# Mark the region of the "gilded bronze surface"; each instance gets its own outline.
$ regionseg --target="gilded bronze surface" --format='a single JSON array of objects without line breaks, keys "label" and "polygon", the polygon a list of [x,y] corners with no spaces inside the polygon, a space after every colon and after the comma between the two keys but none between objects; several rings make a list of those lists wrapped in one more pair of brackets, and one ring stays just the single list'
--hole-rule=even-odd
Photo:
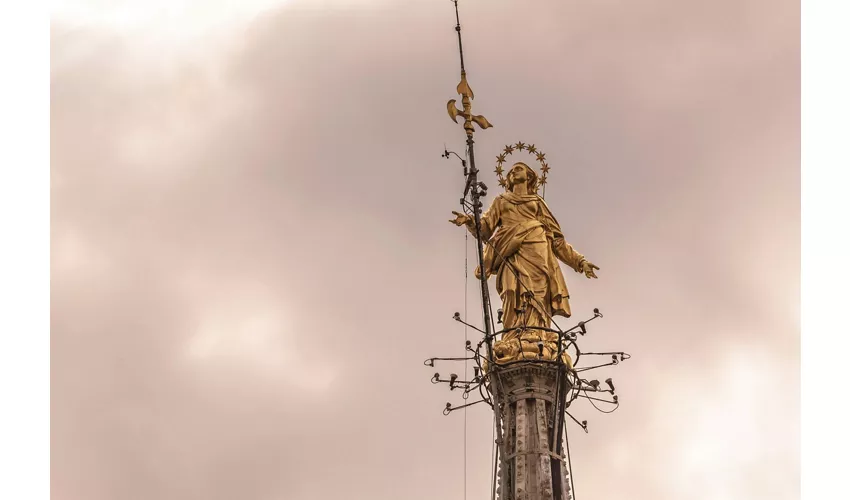
[{"label": "gilded bronze surface", "polygon": [[467,136],[471,138],[474,132],[473,122],[483,129],[492,127],[492,125],[484,116],[478,115],[473,115],[471,111],[472,107],[471,102],[474,98],[474,94],[469,85],[466,78],[466,71],[461,71],[461,80],[457,87],[457,92],[463,98],[461,99],[463,110],[457,108],[455,99],[449,100],[447,106],[448,114],[456,124],[457,122],[457,116],[464,116],[464,126]]},{"label": "gilded bronze surface", "polygon": [[[600,269],[566,242],[559,224],[543,199],[536,193],[550,167],[544,162],[545,156],[533,146],[519,144],[507,147],[505,153],[510,154],[514,148],[519,150],[530,149],[544,168],[542,178],[523,162],[515,163],[504,178],[505,192],[496,197],[490,207],[481,217],[481,238],[486,244],[484,252],[484,271],[487,277],[496,276],[496,288],[503,302],[503,328],[508,330],[494,346],[494,355],[497,363],[526,359],[554,360],[558,355],[557,334],[538,329],[551,327],[553,316],[570,317],[569,293],[558,260],[589,278],[597,278],[595,271]],[[473,236],[477,236],[473,217],[453,211],[456,217],[450,222],[467,228]],[[481,268],[476,268],[475,275],[481,277]],[[504,160],[500,154],[498,172]],[[562,359],[570,365],[569,356]]]}]

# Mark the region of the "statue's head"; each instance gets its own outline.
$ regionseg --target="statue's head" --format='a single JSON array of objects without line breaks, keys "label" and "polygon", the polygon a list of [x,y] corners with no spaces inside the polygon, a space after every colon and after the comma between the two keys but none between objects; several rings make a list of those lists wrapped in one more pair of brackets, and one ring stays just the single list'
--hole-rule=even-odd
[{"label": "statue's head", "polygon": [[538,183],[538,176],[535,171],[524,163],[519,162],[514,164],[507,174],[506,182],[508,191],[512,190],[514,185],[518,183],[526,182],[529,195],[537,191]]}]

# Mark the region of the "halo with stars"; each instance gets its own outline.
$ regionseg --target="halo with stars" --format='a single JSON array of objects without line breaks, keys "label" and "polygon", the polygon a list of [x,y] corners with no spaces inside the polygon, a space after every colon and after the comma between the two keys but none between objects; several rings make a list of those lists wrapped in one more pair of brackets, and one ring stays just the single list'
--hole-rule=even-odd
[{"label": "halo with stars", "polygon": [[497,165],[495,171],[498,177],[499,185],[505,189],[507,186],[507,182],[503,175],[503,165],[507,158],[515,151],[527,151],[528,153],[536,155],[536,159],[540,166],[542,174],[537,187],[538,190],[547,183],[547,175],[550,169],[545,157],[545,153],[538,150],[534,144],[525,145],[522,141],[518,143],[506,146],[501,154],[497,156]]}]

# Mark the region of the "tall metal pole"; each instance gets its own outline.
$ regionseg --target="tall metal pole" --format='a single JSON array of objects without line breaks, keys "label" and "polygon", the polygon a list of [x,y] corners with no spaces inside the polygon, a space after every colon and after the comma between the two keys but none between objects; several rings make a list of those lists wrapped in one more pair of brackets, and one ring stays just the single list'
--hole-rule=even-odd
[{"label": "tall metal pole", "polygon": [[[491,403],[494,413],[496,454],[494,458],[493,499],[498,496],[504,500],[541,499],[574,500],[574,486],[568,437],[565,429],[567,415],[587,431],[586,421],[580,422],[565,410],[583,391],[586,398],[620,406],[611,379],[606,380],[611,390],[601,390],[597,381],[590,383],[578,377],[575,368],[564,359],[566,339],[574,344],[575,337],[565,337],[580,326],[583,334],[585,321],[565,333],[558,328],[558,342],[555,359],[550,359],[553,352],[548,352],[544,360],[544,342],[538,342],[539,357],[528,358],[522,344],[535,340],[518,338],[521,356],[502,358],[502,364],[497,364],[494,356],[495,332],[484,255],[485,235],[482,231],[482,199],[486,194],[486,187],[479,180],[475,157],[475,125],[484,130],[493,126],[484,116],[472,114],[473,93],[467,81],[457,0],[451,0],[454,4],[461,74],[457,89],[462,107],[458,107],[456,98],[449,100],[447,106],[448,115],[456,124],[462,116],[469,169],[463,159],[465,184],[461,205],[465,208],[463,214],[455,212],[456,218],[453,223],[465,226],[475,235],[484,324],[484,330],[472,327],[485,335],[486,362],[480,352],[480,345],[473,350],[467,341],[467,349],[474,352],[471,358],[432,358],[424,363],[432,367],[436,359],[467,362],[472,358],[485,372],[480,379],[478,369],[474,380],[463,382],[466,392],[473,385],[481,392],[482,400],[454,408],[447,402],[444,414],[482,402]],[[506,186],[502,174],[502,163],[514,147],[508,146],[505,154],[498,156],[497,172],[501,186]],[[451,389],[458,389],[457,374],[444,381],[435,373],[432,383],[449,383]],[[586,396],[588,391],[612,394],[613,401]],[[582,368],[588,370],[617,363],[616,353],[584,353],[590,355],[613,355],[615,362]],[[544,185],[548,166],[543,160],[544,154],[538,153],[543,175],[540,183]],[[539,325],[528,329],[544,332],[557,333]],[[516,148],[521,151],[527,149],[523,143],[517,143]],[[529,154],[537,151],[533,145],[527,148]],[[456,314],[454,319],[470,326]],[[629,357],[620,353],[620,361]],[[601,316],[597,309],[594,317]],[[489,398],[483,393],[489,391]]]},{"label": "tall metal pole", "polygon": [[[449,101],[447,107],[448,114],[457,123],[458,116],[462,116],[464,120],[463,127],[467,136],[466,143],[470,166],[464,190],[464,200],[469,193],[472,205],[473,219],[477,244],[477,254],[480,273],[479,277],[481,292],[488,365],[491,374],[498,369],[493,357],[493,347],[495,326],[493,322],[487,274],[484,259],[484,245],[481,229],[482,204],[481,199],[483,185],[478,180],[478,170],[475,163],[474,140],[474,123],[484,130],[492,126],[485,117],[472,114],[472,101],[474,94],[467,81],[463,53],[461,30],[457,0],[453,0],[456,16],[456,23],[461,71],[461,80],[457,87],[457,91],[461,96],[462,110],[457,108],[455,98]],[[502,422],[497,385],[497,377],[492,377],[489,389],[493,397],[493,404],[496,432],[496,446],[501,452],[502,440]],[[496,488],[493,488],[492,495],[495,500]],[[505,473],[500,467],[500,475]],[[502,458],[496,458],[497,464]],[[494,475],[494,482],[498,480]]]},{"label": "tall metal pole", "polygon": [[457,0],[453,0],[456,13],[456,25],[455,29],[457,33],[461,68],[461,81],[458,85],[457,90],[462,97],[463,111],[456,108],[454,99],[450,100],[448,104],[449,115],[456,123],[458,116],[464,116],[464,127],[467,137],[466,144],[470,167],[464,192],[464,198],[468,193],[472,204],[473,218],[476,232],[477,250],[480,274],[479,279],[480,283],[488,354],[488,361],[492,362],[492,348],[494,327],[486,273],[484,265],[483,246],[484,244],[481,237],[481,218],[482,208],[480,187],[478,179],[478,170],[475,165],[474,142],[473,136],[474,132],[473,123],[477,124],[483,129],[493,126],[483,116],[471,115],[471,102],[474,98],[474,94],[468,84],[466,77],[460,24]]},{"label": "tall metal pole", "polygon": [[459,19],[458,0],[452,0],[455,6],[456,16],[456,25],[455,29],[457,33],[458,39],[460,57],[461,71],[465,75],[465,69],[463,56],[463,52],[461,32],[461,27]]}]

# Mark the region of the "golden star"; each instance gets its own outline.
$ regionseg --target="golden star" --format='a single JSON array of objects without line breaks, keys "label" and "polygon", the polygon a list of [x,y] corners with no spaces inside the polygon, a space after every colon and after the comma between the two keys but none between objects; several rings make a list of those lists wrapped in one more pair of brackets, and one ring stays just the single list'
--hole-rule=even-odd
[{"label": "golden star", "polygon": [[537,152],[537,149],[535,145],[533,144],[532,144],[527,147],[528,152],[533,154]]},{"label": "golden star", "polygon": [[514,150],[513,146],[506,146],[504,152],[505,150],[505,154],[511,154]]},{"label": "golden star", "polygon": [[543,177],[540,182],[540,184],[541,186],[546,184],[547,183],[547,179],[544,177]]},{"label": "golden star", "polygon": [[506,161],[506,154],[500,154],[497,158],[498,163],[502,163]]},{"label": "golden star", "polygon": [[544,174],[545,175],[550,169],[550,168],[547,163],[543,163],[541,170]]},{"label": "golden star", "polygon": [[526,145],[522,142],[518,142],[516,145],[516,148],[521,151],[525,149]]},{"label": "golden star", "polygon": [[500,179],[499,181],[499,185],[502,187],[507,187],[507,184],[505,180],[504,179]]},{"label": "golden star", "polygon": [[503,169],[501,165],[498,165],[496,169],[495,168],[495,173],[497,173],[497,175],[501,177],[503,173]]},{"label": "golden star", "polygon": [[537,160],[541,162],[544,161],[545,157],[545,154],[541,152],[542,153],[537,153]]}]

